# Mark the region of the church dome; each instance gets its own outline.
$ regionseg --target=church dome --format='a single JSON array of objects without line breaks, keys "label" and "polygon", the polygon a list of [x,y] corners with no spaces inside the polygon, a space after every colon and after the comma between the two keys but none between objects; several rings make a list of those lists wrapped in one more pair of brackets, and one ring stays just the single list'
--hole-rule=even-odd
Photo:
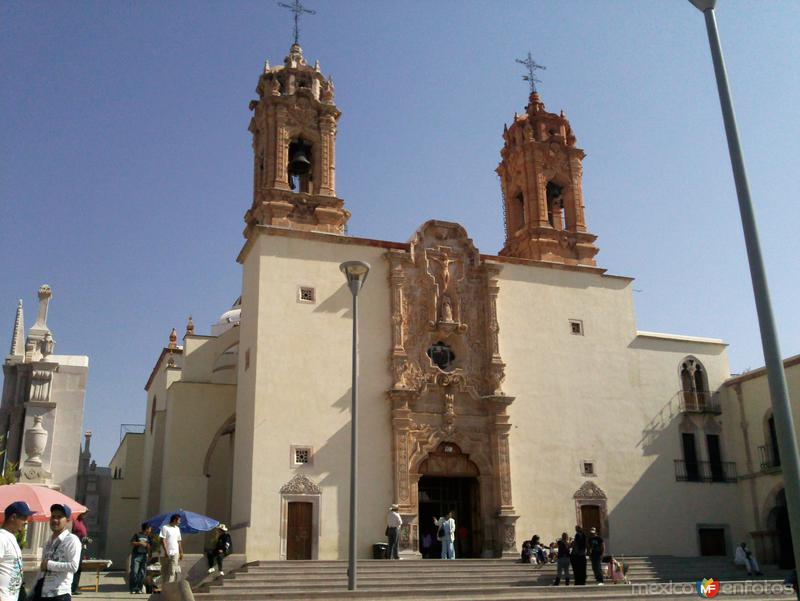
[{"label": "church dome", "polygon": [[234,303],[231,309],[223,313],[212,327],[212,336],[218,336],[232,327],[239,325],[241,317],[241,296]]}]

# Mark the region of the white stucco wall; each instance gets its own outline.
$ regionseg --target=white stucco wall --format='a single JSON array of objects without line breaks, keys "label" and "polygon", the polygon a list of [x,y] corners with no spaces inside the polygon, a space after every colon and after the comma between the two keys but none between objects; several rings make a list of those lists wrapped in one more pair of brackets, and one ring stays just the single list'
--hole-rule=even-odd
[{"label": "white stucco wall", "polygon": [[129,555],[131,550],[130,539],[139,528],[140,522],[140,507],[141,485],[143,470],[144,442],[144,434],[134,433],[126,433],[109,465],[112,475],[117,469],[121,470],[122,477],[111,481],[111,490],[105,546],[105,557],[112,560],[114,569],[127,569]]},{"label": "white stucco wall", "polygon": [[[349,504],[352,298],[338,265],[345,260],[364,260],[373,266],[360,297],[359,326],[361,338],[359,408],[359,555],[368,556],[372,542],[383,540],[386,510],[392,494],[390,411],[385,394],[391,384],[388,371],[390,304],[388,293],[388,267],[383,248],[261,235],[245,259],[240,354],[250,352],[250,369],[240,361],[236,449],[237,474],[234,480],[234,523],[247,513],[251,531],[247,543],[247,557],[279,557],[280,490],[299,470],[321,487],[319,559],[341,558],[347,554],[347,519]],[[295,469],[290,462],[290,446],[299,444],[314,447],[313,464]],[[315,304],[295,302],[300,285],[316,288]],[[247,486],[247,467],[251,465],[252,487]],[[252,459],[241,458],[252,449]],[[249,499],[240,494],[249,489]],[[242,431],[250,423],[252,431]]]},{"label": "white stucco wall", "polygon": [[[696,524],[722,524],[736,529],[739,519],[736,484],[675,482],[674,460],[682,458],[677,391],[681,388],[678,363],[689,354],[701,360],[707,371],[712,391],[729,375],[724,345],[715,342],[636,333],[630,279],[524,265],[505,265],[501,273],[497,312],[500,325],[500,352],[507,365],[504,391],[516,399],[509,409],[513,426],[510,440],[514,505],[520,515],[516,536],[520,541],[536,533],[546,540],[553,540],[563,531],[572,532],[577,518],[573,495],[584,481],[591,480],[607,494],[609,549],[616,553],[660,553],[698,555]],[[581,460],[594,461],[596,475],[588,478],[581,473]],[[571,334],[569,319],[583,320],[584,335]],[[702,432],[698,432],[698,449],[705,447]],[[724,424],[725,414],[716,420]]]}]

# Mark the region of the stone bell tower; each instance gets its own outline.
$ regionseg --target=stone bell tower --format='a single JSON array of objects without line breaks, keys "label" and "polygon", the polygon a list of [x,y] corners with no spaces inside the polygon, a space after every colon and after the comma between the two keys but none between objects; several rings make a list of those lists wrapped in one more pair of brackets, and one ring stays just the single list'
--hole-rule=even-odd
[{"label": "stone bell tower", "polygon": [[335,193],[335,149],[336,123],[341,113],[334,104],[334,88],[332,80],[323,77],[318,62],[314,67],[307,65],[300,46],[294,43],[282,66],[271,67],[266,63],[256,89],[260,99],[251,101],[250,108],[254,112],[249,128],[253,137],[254,165],[253,204],[245,216],[246,228],[244,234],[246,238],[257,224],[303,230],[342,234],[350,214]]},{"label": "stone bell tower", "polygon": [[547,112],[537,92],[532,91],[525,114],[515,116],[511,125],[504,128],[504,144],[497,172],[500,177],[504,201],[506,241],[499,255],[574,265],[595,266],[594,256],[599,252],[595,244],[596,236],[588,232],[585,220],[581,178],[584,151],[576,147],[576,139],[563,112],[559,115]]}]

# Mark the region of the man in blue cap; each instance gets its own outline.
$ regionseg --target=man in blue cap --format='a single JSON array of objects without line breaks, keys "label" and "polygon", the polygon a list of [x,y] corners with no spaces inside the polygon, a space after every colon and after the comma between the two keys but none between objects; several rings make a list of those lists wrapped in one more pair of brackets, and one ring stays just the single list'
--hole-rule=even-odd
[{"label": "man in blue cap", "polygon": [[5,508],[4,522],[0,530],[0,601],[17,601],[23,583],[22,562],[21,551],[16,536],[26,525],[29,517],[34,513],[24,501],[16,501]]},{"label": "man in blue cap", "polygon": [[[81,555],[81,541],[66,528],[72,513],[70,508],[63,504],[53,504],[50,508],[50,516],[49,525],[53,534],[44,549],[38,580],[42,581],[41,588],[41,597],[55,601],[72,601],[71,586],[73,578],[79,567]],[[37,588],[40,586],[37,580]]]}]

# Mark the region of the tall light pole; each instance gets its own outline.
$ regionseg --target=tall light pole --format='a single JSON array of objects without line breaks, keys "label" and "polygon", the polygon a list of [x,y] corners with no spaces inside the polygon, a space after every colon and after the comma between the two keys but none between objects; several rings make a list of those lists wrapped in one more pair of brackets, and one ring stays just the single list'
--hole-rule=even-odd
[{"label": "tall light pole", "polygon": [[800,561],[800,457],[782,359],[779,347],[753,210],[730,92],[714,12],[715,0],[689,0],[692,4],[704,14],[722,110],[743,228],[756,304],[780,455],[783,466],[784,484],[796,565]]},{"label": "tall light pole", "polygon": [[350,501],[349,514],[348,590],[356,590],[357,586],[356,570],[357,494],[357,457],[358,443],[357,431],[358,365],[358,295],[366,280],[370,269],[370,264],[360,261],[348,261],[340,264],[340,270],[345,274],[348,286],[352,294],[353,300],[352,369],[351,441]]}]

